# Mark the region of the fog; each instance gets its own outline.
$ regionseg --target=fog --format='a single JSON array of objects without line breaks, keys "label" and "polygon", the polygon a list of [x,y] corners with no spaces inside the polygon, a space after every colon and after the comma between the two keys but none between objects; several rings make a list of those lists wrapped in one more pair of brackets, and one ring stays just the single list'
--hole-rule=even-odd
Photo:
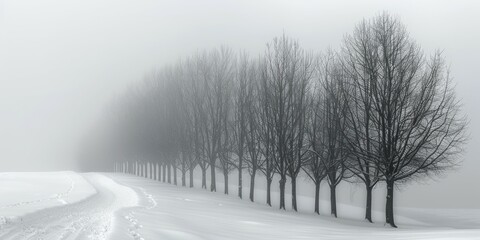
[{"label": "fog", "polygon": [[401,19],[414,39],[429,53],[440,48],[451,67],[451,73],[455,80],[457,93],[469,118],[470,139],[463,157],[463,165],[454,172],[449,172],[434,184],[408,185],[398,199],[406,206],[426,205],[433,195],[439,199],[434,205],[447,207],[480,207],[480,193],[475,186],[480,180],[480,160],[480,128],[478,68],[480,52],[480,18],[478,11],[480,4],[474,1],[307,1],[213,1],[136,1],[114,0],[95,1],[91,0],[73,1],[49,0],[0,0],[0,171],[36,171],[77,170],[76,155],[78,144],[83,135],[106,109],[113,98],[153,69],[202,49],[226,45],[238,50],[243,49],[254,55],[262,53],[268,41],[284,32],[298,40],[304,48],[318,51],[338,47],[344,34],[349,33],[360,20],[372,17],[385,10]]}]

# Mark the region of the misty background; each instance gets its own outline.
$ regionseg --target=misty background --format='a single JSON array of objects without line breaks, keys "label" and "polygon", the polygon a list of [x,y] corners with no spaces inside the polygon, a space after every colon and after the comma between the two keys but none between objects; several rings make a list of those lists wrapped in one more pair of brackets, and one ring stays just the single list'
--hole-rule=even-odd
[{"label": "misty background", "polygon": [[263,52],[268,41],[284,32],[295,39],[306,49],[318,51],[338,47],[344,35],[352,31],[355,25],[364,18],[371,18],[384,11],[399,17],[406,26],[411,35],[428,54],[437,49],[442,49],[457,85],[456,91],[470,120],[469,131],[470,139],[463,157],[463,164],[458,170],[436,179],[434,183],[409,184],[398,197],[398,202],[403,206],[463,208],[480,208],[480,193],[477,186],[480,181],[480,147],[479,78],[480,50],[480,3],[473,1],[316,1],[245,1],[215,0],[163,1],[91,0],[73,1],[51,0],[0,0],[0,171],[39,171],[78,170],[76,157],[79,141],[108,107],[113,98],[154,69],[201,49],[210,49],[224,44],[236,50],[246,50],[253,56]]}]

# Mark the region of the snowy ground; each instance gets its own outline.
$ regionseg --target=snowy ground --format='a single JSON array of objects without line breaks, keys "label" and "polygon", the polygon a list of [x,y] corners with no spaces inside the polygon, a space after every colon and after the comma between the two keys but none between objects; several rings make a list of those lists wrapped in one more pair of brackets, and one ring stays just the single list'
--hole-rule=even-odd
[{"label": "snowy ground", "polygon": [[[397,218],[400,228],[394,229],[385,226],[380,222],[373,224],[353,219],[364,211],[360,208],[343,204],[339,206],[344,217],[340,219],[335,219],[327,215],[320,216],[306,212],[283,211],[258,203],[253,203],[220,193],[213,193],[200,189],[189,189],[160,183],[152,180],[121,174],[101,174],[97,173],[79,174],[71,172],[60,173],[8,173],[0,174],[0,218],[5,219],[0,224],[0,239],[242,239],[480,239],[480,210],[434,210],[398,209]],[[309,203],[312,199],[303,196],[298,203],[302,204]],[[382,212],[375,212],[376,217],[381,218]],[[328,206],[328,202],[322,202],[323,207]]]},{"label": "snowy ground", "polygon": [[[50,175],[31,173],[29,178],[22,178],[17,181],[12,178],[10,185],[21,187],[25,184],[27,187],[25,192],[19,195],[16,203],[11,203],[2,206],[0,214],[4,220],[0,225],[0,239],[106,239],[110,233],[115,231],[113,223],[117,211],[123,208],[137,206],[138,200],[136,193],[130,188],[118,184],[104,175],[92,173],[79,175],[71,171],[58,177],[57,181],[50,181],[54,178]],[[50,192],[59,191],[62,185],[61,180],[74,180],[69,190],[54,194],[49,199]],[[25,213],[25,206],[33,203],[38,210],[43,204],[43,209],[30,213]],[[59,195],[63,195],[61,205],[54,204],[50,201]],[[73,192],[76,196],[67,204],[65,199]],[[10,196],[10,202],[15,196]],[[30,198],[25,202],[24,197]],[[35,196],[39,198],[32,200]],[[6,196],[2,192],[1,196]],[[18,212],[14,213],[17,208]]]},{"label": "snowy ground", "polygon": [[23,172],[21,173],[0,173],[0,215],[4,217],[7,216],[13,218],[45,208],[59,206],[80,201],[96,193],[95,189],[89,184],[85,178],[72,172],[39,172],[33,173]]}]

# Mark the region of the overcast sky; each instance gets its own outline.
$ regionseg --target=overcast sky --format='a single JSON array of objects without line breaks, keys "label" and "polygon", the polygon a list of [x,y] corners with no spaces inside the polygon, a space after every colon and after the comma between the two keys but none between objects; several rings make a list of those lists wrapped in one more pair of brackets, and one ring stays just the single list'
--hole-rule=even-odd
[{"label": "overcast sky", "polygon": [[[469,128],[471,138],[464,157],[463,167],[430,185],[410,186],[405,192],[428,199],[432,194],[448,200],[456,198],[462,207],[480,207],[480,191],[477,186],[480,181],[480,98],[478,94],[480,83],[480,5],[474,1],[357,1],[279,1],[179,0],[165,1],[143,0],[80,0],[76,1],[56,0],[0,0],[0,171],[40,171],[76,169],[75,153],[79,140],[105,109],[111,99],[154,68],[201,49],[227,45],[235,49],[245,49],[253,55],[263,52],[266,42],[283,33],[298,39],[303,48],[318,51],[331,47],[337,48],[344,34],[349,33],[360,20],[373,17],[385,10],[399,17],[406,24],[411,35],[428,53],[441,48],[451,66],[452,74],[457,84],[457,92],[464,104],[464,110],[468,115],[471,122]],[[399,199],[412,205],[415,198]],[[451,201],[444,200],[441,206],[448,206]]]}]

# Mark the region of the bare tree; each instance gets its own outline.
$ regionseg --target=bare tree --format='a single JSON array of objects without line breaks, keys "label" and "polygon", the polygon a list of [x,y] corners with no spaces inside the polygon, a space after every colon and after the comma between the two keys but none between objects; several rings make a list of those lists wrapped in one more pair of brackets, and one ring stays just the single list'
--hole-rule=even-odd
[{"label": "bare tree", "polygon": [[248,99],[247,92],[247,84],[248,72],[250,64],[248,56],[244,53],[239,56],[236,71],[236,73],[233,96],[234,96],[234,102],[233,107],[234,111],[233,116],[234,117],[233,124],[233,138],[235,145],[234,150],[238,158],[237,166],[238,174],[238,196],[242,198],[243,177],[244,159],[246,137],[247,113],[247,103]]},{"label": "bare tree", "polygon": [[346,169],[345,164],[347,157],[347,153],[345,141],[343,135],[343,131],[345,127],[345,114],[348,104],[347,99],[343,93],[344,77],[343,71],[335,54],[331,50],[323,56],[319,62],[317,70],[321,88],[319,92],[320,98],[318,106],[320,114],[318,121],[320,128],[319,136],[317,149],[314,153],[323,161],[322,167],[325,167],[328,182],[330,190],[331,214],[337,218],[336,195],[336,187],[344,178]]},{"label": "bare tree", "polygon": [[[205,120],[204,113],[205,97],[204,86],[201,82],[202,70],[204,75],[208,73],[203,65],[206,60],[206,53],[194,55],[194,57],[186,61],[186,68],[187,74],[186,78],[187,83],[190,87],[190,99],[189,103],[192,119],[193,149],[194,157],[190,160],[200,167],[202,175],[202,188],[207,188],[206,183],[206,172],[209,166],[209,161],[207,158],[205,151],[205,146],[206,142],[204,140],[205,136],[202,122]],[[191,183],[191,187],[193,184],[193,168],[190,169]]]},{"label": "bare tree", "polygon": [[[228,178],[229,174],[236,166],[233,155],[234,155],[234,150],[235,141],[232,136],[235,129],[231,127],[234,124],[232,118],[232,113],[231,108],[232,102],[231,98],[226,97],[223,103],[222,120],[221,126],[223,128],[221,132],[218,155],[219,164],[224,176],[224,193],[227,194],[229,193],[229,183]],[[224,96],[231,96],[231,79],[225,79]]]},{"label": "bare tree", "polygon": [[204,143],[204,151],[209,161],[211,173],[211,182],[210,191],[216,191],[216,183],[215,168],[220,148],[222,133],[224,129],[223,124],[225,124],[224,120],[224,116],[226,113],[226,102],[228,97],[226,89],[228,88],[228,80],[232,79],[233,75],[233,55],[231,50],[222,47],[220,50],[215,50],[211,52],[203,58],[202,58],[200,71],[204,94],[204,106],[201,112],[203,141]]},{"label": "bare tree", "polygon": [[322,103],[323,86],[320,85],[320,81],[315,83],[307,103],[308,108],[306,122],[306,137],[308,151],[306,161],[302,168],[310,179],[315,183],[315,213],[319,214],[320,212],[319,208],[320,200],[320,184],[327,175],[327,165],[325,153],[325,143],[324,145],[326,135],[322,135],[323,114],[321,105]]},{"label": "bare tree", "polygon": [[450,78],[442,57],[438,52],[429,58],[425,57],[419,47],[410,39],[404,26],[397,19],[383,13],[369,22],[370,34],[378,55],[379,62],[371,83],[373,99],[372,120],[375,131],[375,151],[372,151],[372,159],[386,182],[387,188],[386,215],[386,222],[396,228],[394,220],[393,197],[395,184],[402,183],[423,176],[442,172],[454,166],[456,158],[465,140],[465,132],[466,122],[465,118],[459,115],[459,104],[455,97]]},{"label": "bare tree", "polygon": [[303,142],[303,132],[304,114],[303,103],[309,79],[311,60],[307,54],[302,50],[297,42],[290,39],[283,35],[282,37],[274,39],[272,43],[267,45],[265,61],[267,81],[265,89],[266,93],[268,107],[270,111],[267,122],[272,124],[273,138],[275,155],[273,163],[276,171],[280,176],[280,208],[285,210],[285,187],[287,176],[290,176],[292,180],[292,206],[296,211],[296,177],[301,167],[302,158],[300,152],[301,146]]},{"label": "bare tree", "polygon": [[259,92],[260,88],[259,84],[260,76],[256,64],[252,62],[252,63],[248,65],[246,87],[246,99],[245,103],[246,115],[246,123],[245,130],[247,155],[246,160],[248,172],[250,176],[250,188],[249,197],[250,201],[254,202],[255,180],[257,172],[262,168],[264,161],[262,158],[262,153],[261,128],[260,109]]},{"label": "bare tree", "polygon": [[260,82],[257,93],[257,100],[259,105],[259,109],[257,117],[259,123],[258,124],[259,133],[258,137],[260,142],[260,151],[263,158],[263,164],[259,164],[260,169],[265,176],[267,184],[266,195],[266,201],[269,206],[271,206],[271,185],[275,172],[275,165],[274,163],[278,157],[277,152],[275,152],[274,123],[272,115],[271,100],[271,95],[269,83],[267,63],[266,59],[260,59],[258,66],[258,71]]},{"label": "bare tree", "polygon": [[352,35],[347,35],[344,41],[341,60],[347,80],[344,86],[344,93],[350,101],[347,109],[345,118],[347,122],[344,134],[352,160],[347,166],[357,179],[364,183],[366,190],[366,198],[365,219],[372,223],[372,192],[374,187],[382,178],[375,161],[372,161],[375,148],[376,135],[372,120],[373,110],[373,86],[378,74],[377,72],[380,58],[377,51],[379,45],[374,41],[373,34],[373,30],[364,19],[355,29]]},{"label": "bare tree", "polygon": [[289,139],[290,148],[289,157],[286,158],[287,168],[287,173],[291,180],[292,192],[292,208],[297,212],[297,206],[296,181],[302,167],[305,163],[305,156],[306,151],[305,136],[307,109],[307,95],[314,70],[313,59],[311,55],[306,53],[303,51],[299,51],[296,61],[297,61],[292,67],[297,68],[292,77],[293,95],[291,102],[292,117],[290,124],[292,127],[291,137]]}]

